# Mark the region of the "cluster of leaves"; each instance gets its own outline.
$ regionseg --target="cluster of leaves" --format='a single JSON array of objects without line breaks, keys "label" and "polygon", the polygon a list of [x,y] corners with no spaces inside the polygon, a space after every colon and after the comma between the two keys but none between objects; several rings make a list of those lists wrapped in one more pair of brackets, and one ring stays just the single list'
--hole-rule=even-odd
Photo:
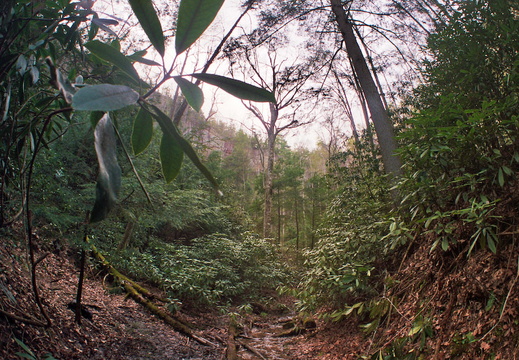
[{"label": "cluster of leaves", "polygon": [[385,250],[384,242],[380,240],[387,231],[386,218],[391,202],[381,169],[379,160],[372,156],[372,148],[368,137],[363,137],[362,143],[353,151],[348,151],[337,154],[330,162],[330,185],[335,191],[335,195],[331,201],[325,216],[326,220],[317,233],[318,241],[316,247],[305,252],[305,262],[306,270],[299,288],[298,294],[303,308],[309,308],[326,305],[332,308],[342,308],[344,304],[373,294],[376,290],[375,269],[381,259],[381,255]]},{"label": "cluster of leaves", "polygon": [[[393,248],[412,240],[440,257],[471,255],[481,247],[497,254],[507,243],[506,229],[517,223],[517,174],[519,170],[519,99],[518,95],[519,77],[517,3],[506,0],[493,1],[461,2],[446,24],[441,25],[429,38],[429,49],[433,58],[425,63],[424,72],[426,83],[416,90],[412,105],[415,112],[403,125],[400,135],[402,157],[404,161],[405,174],[398,188],[403,197],[400,211],[391,222],[390,230],[386,238]],[[431,352],[429,338],[442,329],[431,326],[441,318],[440,314],[427,316],[420,312],[408,333],[392,340],[391,345],[380,349],[372,358],[397,359],[416,359]],[[462,342],[456,351],[463,351],[467,344],[480,340],[470,334],[462,339],[453,339],[453,343]],[[486,310],[490,310],[494,299],[490,296]]]},{"label": "cluster of leaves", "polygon": [[[154,206],[149,205],[128,163],[121,163],[124,205],[115,208],[110,221],[89,229],[90,238],[103,253],[108,254],[111,262],[122,271],[137,279],[152,283],[164,289],[172,299],[201,306],[220,304],[236,299],[259,296],[262,290],[272,290],[281,282],[285,283],[289,278],[286,268],[279,262],[275,247],[263,240],[248,234],[240,235],[241,227],[232,220],[236,208],[224,204],[233,198],[232,188],[221,188],[227,193],[222,203],[193,163],[188,162],[181,169],[175,182],[166,185],[161,176],[160,160],[156,151],[160,146],[160,142],[154,139],[147,150],[134,159]],[[82,237],[83,229],[77,227],[89,206],[77,200],[93,191],[93,185],[84,186],[85,178],[91,181],[96,177],[93,169],[95,153],[88,145],[91,132],[88,122],[76,126],[61,140],[50,145],[49,150],[42,155],[40,165],[46,167],[37,172],[34,181],[33,194],[43,197],[34,203],[36,220],[55,231],[59,229],[70,239]],[[209,155],[206,165],[217,177],[233,169],[221,169],[227,165],[221,158]],[[124,248],[120,249],[126,235],[125,228],[131,222],[135,223],[130,239]],[[121,138],[131,137],[131,126],[120,125]],[[67,211],[78,216],[73,217],[67,216]],[[68,168],[60,172],[62,165]],[[56,170],[60,175],[54,179]]]},{"label": "cluster of leaves", "polygon": [[449,24],[430,37],[429,46],[435,60],[426,63],[425,72],[428,82],[416,91],[417,96],[414,105],[419,111],[406,124],[406,128],[401,132],[402,154],[405,161],[406,176],[399,188],[406,195],[403,202],[410,215],[407,220],[434,234],[433,250],[438,244],[445,250],[454,248],[458,239],[470,238],[462,248],[470,253],[476,243],[496,251],[497,234],[507,221],[497,210],[499,204],[510,197],[517,180],[515,175],[519,169],[518,127],[519,123],[519,99],[517,95],[519,83],[518,34],[517,21],[512,2],[502,0],[493,2],[464,3]]},{"label": "cluster of leaves", "polygon": [[[171,76],[174,67],[173,63],[168,71],[163,64],[163,80],[154,88],[142,96],[127,86],[105,84],[89,86],[79,90],[72,99],[72,105],[76,110],[107,111],[117,110],[125,106],[135,104],[140,100],[141,107],[135,119],[132,140],[134,152],[138,154],[147,147],[152,137],[152,121],[156,120],[163,132],[160,150],[163,173],[168,183],[178,175],[184,155],[188,156],[213,185],[218,186],[212,175],[201,162],[191,145],[181,135],[172,120],[157,107],[144,101],[162,83],[169,79],[174,79],[188,102],[196,111],[200,110],[203,103],[203,95],[197,84],[193,84],[180,75]],[[175,40],[175,48],[177,56],[184,52],[198,39],[213,20],[224,1],[215,0],[201,4],[197,1],[182,1],[179,7]],[[193,78],[219,87],[230,93],[243,99],[266,102],[275,100],[272,94],[267,91],[248,84],[221,76],[200,73],[188,75]],[[162,58],[164,65],[165,43],[161,25],[151,1],[130,1],[133,10],[153,46]],[[100,42],[91,42],[85,46],[96,56],[107,61],[132,78],[137,84],[141,82],[129,59],[108,45]],[[105,218],[104,212],[96,217],[96,210],[106,207],[97,205],[107,203],[106,198],[114,197],[118,189],[118,184],[104,181],[101,173],[98,182],[98,194],[92,218],[96,220]],[[104,168],[102,162],[108,156],[98,153],[101,168]],[[107,178],[117,177],[117,168],[113,172],[108,171]]]},{"label": "cluster of leaves", "polygon": [[[22,341],[15,337],[14,339],[17,344],[22,348],[24,352],[17,352],[16,355],[22,358],[32,360],[37,360],[39,359],[35,353]],[[56,360],[56,358],[50,354],[45,354],[43,358],[41,359],[46,360]]]},{"label": "cluster of leaves", "polygon": [[245,232],[240,238],[232,238],[219,234],[215,234],[193,239],[189,245],[169,244],[159,241],[152,242],[145,253],[134,250],[112,254],[111,259],[113,264],[135,278],[153,283],[165,290],[170,298],[196,305],[208,305],[227,304],[234,300],[252,299],[259,297],[268,290],[272,291],[279,285],[289,280],[289,271],[279,260],[275,248],[265,240]]},{"label": "cluster of leaves", "polygon": [[79,39],[77,28],[86,18],[86,10],[68,2],[49,0],[39,4],[29,1],[6,1],[2,3],[0,17],[0,92],[2,96],[0,103],[0,152],[2,156],[0,163],[1,224],[9,222],[21,203],[21,195],[25,186],[24,178],[31,170],[34,156],[42,146],[63,134],[71,119],[69,109],[64,99],[56,95],[49,82],[53,80],[44,59],[56,59],[65,53],[69,54],[71,59],[78,55],[75,50]]},{"label": "cluster of leaves", "polygon": [[[274,101],[273,95],[266,90],[221,76],[203,73],[187,75],[198,81],[193,84],[182,75],[174,75],[175,63],[168,69],[165,64],[165,40],[159,19],[151,1],[129,1],[132,9],[154,48],[162,59],[162,65],[143,57],[147,52],[140,51],[128,56],[121,53],[119,39],[96,40],[100,28],[115,37],[109,27],[120,23],[114,16],[103,20],[93,9],[93,2],[70,3],[66,1],[50,0],[41,4],[8,1],[1,6],[0,85],[3,96],[1,103],[2,149],[5,155],[2,161],[2,206],[9,197],[7,186],[22,189],[20,178],[31,173],[37,151],[55,138],[61,136],[77,111],[89,111],[95,132],[96,151],[99,165],[96,202],[91,215],[91,222],[102,220],[115,203],[119,191],[121,172],[115,150],[116,138],[110,113],[139,102],[141,106],[135,118],[132,142],[134,152],[139,153],[147,147],[153,135],[153,120],[158,123],[163,133],[160,150],[163,173],[168,182],[174,179],[178,173],[185,154],[215,187],[217,182],[200,160],[190,143],[184,139],[171,119],[148,100],[166,80],[175,79],[187,101],[198,112],[203,104],[203,95],[198,86],[199,80],[215,85],[243,99],[262,101]],[[212,0],[201,6],[198,1],[180,1],[175,38],[175,48],[177,56],[185,52],[201,35],[214,19],[224,1]],[[141,79],[134,66],[134,62],[162,68],[163,79],[152,88]]]},{"label": "cluster of leaves", "polygon": [[[390,190],[379,170],[380,166],[366,135],[356,152],[339,154],[330,168],[331,187],[338,191],[327,211],[327,220],[319,231],[317,246],[306,254],[306,270],[296,294],[300,298],[302,309],[325,305],[335,310],[327,314],[337,320],[354,313],[365,315],[369,322],[364,327],[367,332],[374,331],[395,306],[386,298],[372,297],[383,289],[381,272],[388,267],[390,259],[384,256],[415,240],[428,241],[431,251],[440,249],[470,254],[481,247],[497,252],[501,241],[499,233],[516,222],[517,185],[516,175],[519,170],[518,126],[519,116],[518,80],[519,70],[517,27],[517,5],[507,0],[494,1],[463,2],[453,14],[450,23],[444,24],[429,38],[429,46],[433,59],[425,64],[424,72],[427,82],[417,90],[410,106],[415,113],[401,122],[399,139],[405,174],[396,188],[402,202],[398,211],[390,211],[394,204],[388,197]],[[394,358],[400,358],[406,343],[412,343],[423,349],[427,338],[432,336],[431,319],[418,316],[408,336],[403,337],[401,346],[395,343]]]}]

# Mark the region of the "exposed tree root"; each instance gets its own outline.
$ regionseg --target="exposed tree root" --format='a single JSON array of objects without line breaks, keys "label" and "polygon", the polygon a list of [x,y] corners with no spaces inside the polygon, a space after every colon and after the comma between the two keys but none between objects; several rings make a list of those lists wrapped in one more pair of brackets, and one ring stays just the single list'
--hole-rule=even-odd
[{"label": "exposed tree root", "polygon": [[255,355],[259,358],[263,360],[267,360],[268,359],[257,350],[253,347],[245,342],[240,340],[241,339],[236,339],[237,342],[246,349]]},{"label": "exposed tree root", "polygon": [[229,326],[228,336],[226,344],[227,345],[226,354],[226,360],[238,360],[240,359],[237,353],[237,347],[236,338],[238,331],[236,321],[233,319],[231,319]]}]

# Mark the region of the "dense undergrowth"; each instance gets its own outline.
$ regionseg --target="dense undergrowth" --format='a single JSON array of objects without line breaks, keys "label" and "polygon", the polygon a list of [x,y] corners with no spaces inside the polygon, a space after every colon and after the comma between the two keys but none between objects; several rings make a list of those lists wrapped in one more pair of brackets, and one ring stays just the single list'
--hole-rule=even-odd
[{"label": "dense undergrowth", "polygon": [[[34,205],[35,223],[40,226],[39,233],[47,238],[50,246],[74,246],[81,250],[85,231],[92,243],[105,254],[112,265],[135,280],[146,282],[166,291],[173,310],[183,304],[200,307],[205,306],[229,305],[238,301],[245,302],[261,298],[263,294],[271,294],[280,283],[289,283],[289,267],[282,263],[279,249],[270,242],[244,230],[236,220],[229,205],[218,198],[191,164],[184,166],[176,182],[170,185],[163,184],[159,166],[140,167],[142,176],[146,181],[146,190],[153,201],[150,205],[130,169],[123,165],[123,183],[126,190],[124,203],[114,211],[110,222],[85,228],[77,225],[84,221],[79,214],[85,213],[88,207],[71,194],[77,193],[87,199],[93,190],[91,185],[84,185],[85,179],[92,175],[85,171],[85,160],[79,161],[75,154],[83,152],[83,139],[89,135],[88,126],[79,123],[76,130],[69,134],[68,140],[56,143],[42,162],[42,170],[35,177],[34,195],[42,195]],[[145,155],[144,159],[136,159],[137,164],[150,161],[150,155]],[[50,240],[56,238],[57,230],[64,234],[64,239]],[[83,159],[93,158],[91,150]],[[153,142],[152,148],[159,145]]]},{"label": "dense undergrowth", "polygon": [[191,240],[189,245],[170,243],[155,241],[149,244],[147,250],[143,252],[134,249],[111,253],[110,260],[113,265],[135,279],[148,282],[164,290],[175,307],[185,303],[200,307],[243,303],[263,299],[264,295],[272,294],[274,289],[282,283],[288,283],[290,278],[288,267],[281,264],[276,248],[266,241],[250,234],[243,234],[241,238],[230,239],[227,235],[213,234]]},{"label": "dense undergrowth", "polygon": [[447,356],[458,358],[506,358],[517,351],[517,341],[506,338],[517,333],[517,322],[513,320],[519,253],[516,244],[519,195],[517,177],[519,169],[519,69],[516,9],[509,1],[463,3],[448,24],[441,27],[428,39],[431,58],[422,69],[427,82],[415,91],[412,101],[400,111],[399,126],[400,154],[404,163],[404,175],[393,189],[400,197],[396,208],[378,168],[360,160],[365,156],[362,149],[345,154],[350,160],[341,177],[334,200],[328,210],[328,220],[320,230],[320,240],[316,248],[306,253],[307,270],[297,292],[303,309],[324,308],[323,317],[339,321],[354,314],[364,320],[363,330],[373,337],[373,359],[414,359]]}]

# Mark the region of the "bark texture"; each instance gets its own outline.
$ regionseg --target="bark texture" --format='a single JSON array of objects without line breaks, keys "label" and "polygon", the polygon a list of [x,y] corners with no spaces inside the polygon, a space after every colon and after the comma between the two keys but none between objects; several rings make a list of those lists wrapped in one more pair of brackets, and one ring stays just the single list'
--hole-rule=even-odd
[{"label": "bark texture", "polygon": [[355,36],[353,25],[342,5],[341,0],[330,0],[333,12],[336,18],[337,23],[345,44],[348,56],[351,60],[352,65],[359,81],[359,84],[366,100],[376,132],[381,151],[385,172],[395,179],[401,175],[401,162],[396,153],[397,145],[395,140],[393,127],[383,103],[379,92],[357,40]]}]

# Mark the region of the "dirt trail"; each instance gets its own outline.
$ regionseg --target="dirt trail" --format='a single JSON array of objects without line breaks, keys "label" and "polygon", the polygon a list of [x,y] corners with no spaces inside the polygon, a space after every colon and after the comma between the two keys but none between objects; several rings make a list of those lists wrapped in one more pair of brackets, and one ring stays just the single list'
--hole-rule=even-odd
[{"label": "dirt trail", "polygon": [[244,330],[243,336],[237,339],[241,345],[238,354],[243,360],[256,360],[260,357],[249,349],[254,349],[266,359],[275,360],[291,359],[294,354],[294,348],[298,339],[291,337],[282,337],[278,335],[284,331],[283,325],[285,318],[270,318],[263,321],[255,321],[251,323],[249,328]]},{"label": "dirt trail", "polygon": [[[285,314],[279,315],[271,314],[266,316],[251,316],[242,322],[243,328],[236,340],[239,345],[238,357],[242,360],[312,360],[316,359],[323,360],[357,360],[367,346],[366,339],[359,330],[358,324],[349,322],[333,324],[315,321],[311,318],[302,320],[294,314]],[[246,347],[251,346],[253,351]]]},{"label": "dirt trail", "polygon": [[[177,314],[183,321],[192,325],[197,335],[212,342],[214,346],[205,346],[178,333],[123,294],[112,293],[117,287],[111,288],[105,278],[91,267],[84,284],[82,303],[89,308],[93,316],[91,321],[83,319],[81,326],[74,323],[74,313],[67,306],[75,297],[78,271],[69,254],[50,252],[38,266],[38,278],[41,295],[53,325],[48,329],[30,326],[0,315],[0,359],[14,359],[19,357],[15,353],[24,351],[13,339],[18,338],[42,360],[49,352],[56,358],[62,360],[224,360],[230,319],[229,314],[194,311]],[[248,360],[267,359],[271,360],[356,359],[347,356],[351,352],[343,347],[356,341],[337,337],[343,330],[330,332],[321,324],[314,330],[288,337],[278,337],[279,333],[286,330],[283,325],[292,314],[266,310],[259,314],[243,316],[240,320],[241,325],[237,338],[239,359]],[[38,317],[38,312],[33,300],[28,273],[15,259],[22,259],[24,254],[20,248],[0,247],[0,307],[16,314],[25,314]]]}]

